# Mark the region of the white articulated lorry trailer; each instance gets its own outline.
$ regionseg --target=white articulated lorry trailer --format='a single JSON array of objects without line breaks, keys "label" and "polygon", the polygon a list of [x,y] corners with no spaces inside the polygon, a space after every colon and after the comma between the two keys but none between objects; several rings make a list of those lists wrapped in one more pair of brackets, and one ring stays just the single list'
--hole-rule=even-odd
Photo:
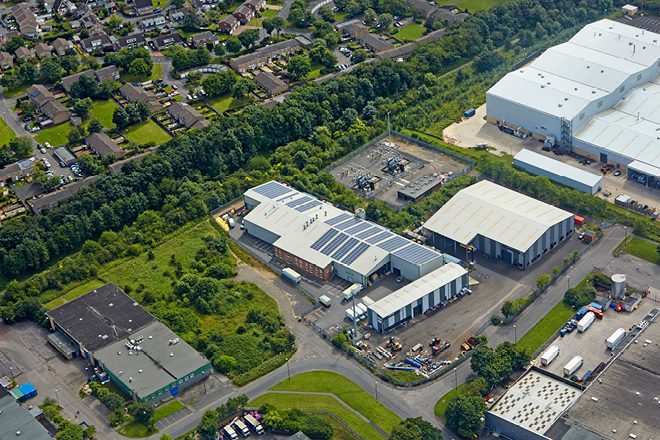
[{"label": "white articulated lorry trailer", "polygon": [[585,332],[594,321],[595,319],[595,315],[594,313],[590,311],[578,322],[577,327],[578,332]]},{"label": "white articulated lorry trailer", "polygon": [[565,376],[569,376],[573,374],[582,366],[583,362],[583,358],[580,356],[576,356],[568,362],[563,368],[563,372]]},{"label": "white articulated lorry trailer", "polygon": [[559,352],[559,347],[556,345],[552,345],[554,346],[549,347],[543,354],[541,358],[541,362],[543,366],[547,366],[548,365],[558,356]]},{"label": "white articulated lorry trailer", "polygon": [[292,282],[297,284],[300,282],[302,277],[299,273],[292,269],[287,267],[287,268],[282,269],[282,275],[286,278],[290,280]]},{"label": "white articulated lorry trailer", "polygon": [[618,328],[612,335],[606,339],[606,345],[608,349],[612,350],[616,348],[621,342],[625,337],[627,333],[624,328]]}]

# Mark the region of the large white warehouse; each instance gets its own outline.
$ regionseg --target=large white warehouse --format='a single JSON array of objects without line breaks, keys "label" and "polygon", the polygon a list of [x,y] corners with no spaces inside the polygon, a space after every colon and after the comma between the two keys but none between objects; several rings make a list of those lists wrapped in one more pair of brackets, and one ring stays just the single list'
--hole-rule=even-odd
[{"label": "large white warehouse", "polygon": [[276,181],[270,181],[246,191],[244,195],[245,206],[251,211],[242,219],[247,233],[273,245],[275,258],[307,275],[318,279],[327,280],[333,273],[340,278],[367,286],[374,275],[389,272],[410,280],[415,280],[441,267],[444,263],[443,255],[435,250],[413,242],[377,225]]},{"label": "large white warehouse", "polygon": [[466,258],[468,248],[473,247],[474,253],[481,252],[493,258],[501,258],[507,263],[524,270],[570,235],[574,227],[574,215],[568,212],[486,180],[483,180],[458,192],[425,223],[424,227],[431,238],[431,242],[435,247],[460,258]]},{"label": "large white warehouse", "polygon": [[660,83],[660,35],[619,22],[605,19],[586,26],[567,42],[550,48],[530,64],[508,74],[487,92],[487,118],[489,122],[511,128],[521,128],[539,140],[545,140],[602,162],[618,165],[627,170],[629,176],[652,185],[660,185]]}]

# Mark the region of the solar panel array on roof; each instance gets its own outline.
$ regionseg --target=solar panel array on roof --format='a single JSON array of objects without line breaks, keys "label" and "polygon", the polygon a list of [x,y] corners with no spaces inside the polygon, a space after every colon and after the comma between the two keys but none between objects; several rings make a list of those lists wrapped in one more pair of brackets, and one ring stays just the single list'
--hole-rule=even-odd
[{"label": "solar panel array on roof", "polygon": [[369,244],[373,244],[377,243],[386,238],[394,236],[394,234],[388,231],[384,231],[366,240]]},{"label": "solar panel array on roof", "polygon": [[369,223],[365,222],[362,221],[355,226],[350,228],[346,230],[346,233],[353,235],[357,234],[358,232],[363,231],[367,229],[371,226]]},{"label": "solar panel array on roof", "polygon": [[335,227],[341,230],[344,230],[351,227],[363,222],[362,220],[353,217],[341,223],[335,225]]},{"label": "solar panel array on roof", "polygon": [[336,252],[331,255],[331,258],[338,260],[339,260],[345,256],[354,246],[360,242],[356,239],[351,237],[351,238],[344,243]]},{"label": "solar panel array on roof", "polygon": [[287,203],[285,204],[290,207],[294,207],[313,199],[309,196],[303,196]]},{"label": "solar panel array on roof", "polygon": [[331,239],[337,235],[339,231],[335,229],[331,229],[327,231],[318,239],[318,240],[311,245],[311,248],[315,250],[319,250],[320,249],[328,243]]},{"label": "solar panel array on roof", "polygon": [[323,203],[317,200],[313,200],[309,202],[299,206],[295,208],[297,211],[302,212],[309,210],[322,204]]},{"label": "solar panel array on roof", "polygon": [[406,260],[414,264],[423,264],[433,260],[439,256],[439,254],[418,244],[413,243],[405,247],[394,252],[393,255]]},{"label": "solar panel array on roof", "polygon": [[367,250],[370,246],[365,243],[360,243],[350,252],[348,254],[345,258],[340,261],[347,265],[351,264]]},{"label": "solar panel array on roof", "polygon": [[348,239],[348,235],[341,233],[341,234],[334,238],[326,247],[321,250],[321,253],[328,255],[338,248],[342,243]]},{"label": "solar panel array on roof", "polygon": [[357,238],[361,239],[365,239],[374,235],[383,230],[379,228],[374,226],[371,228],[356,235]]},{"label": "solar panel array on roof", "polygon": [[254,191],[264,196],[272,199],[276,198],[293,191],[293,190],[275,181],[271,181],[263,185],[254,188]]},{"label": "solar panel array on roof", "polygon": [[411,242],[402,237],[396,236],[377,245],[380,248],[389,252],[391,252]]},{"label": "solar panel array on roof", "polygon": [[325,223],[330,225],[334,225],[343,221],[351,217],[351,215],[347,213],[343,213],[331,219],[325,221]]}]

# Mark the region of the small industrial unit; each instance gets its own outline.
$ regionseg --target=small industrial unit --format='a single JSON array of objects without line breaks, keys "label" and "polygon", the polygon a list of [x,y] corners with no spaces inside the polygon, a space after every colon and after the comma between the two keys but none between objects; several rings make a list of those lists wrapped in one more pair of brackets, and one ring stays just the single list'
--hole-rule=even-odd
[{"label": "small industrial unit", "polygon": [[506,263],[525,269],[537,261],[571,234],[574,228],[574,215],[568,212],[486,180],[483,180],[460,191],[442,207],[424,224],[424,228],[433,246],[456,257],[468,259],[472,250],[472,258],[478,252],[485,254],[492,258],[500,258]]},{"label": "small industrial unit", "polygon": [[0,387],[0,439],[16,439],[43,440],[52,440],[51,436],[47,430],[32,414],[29,409],[20,405],[16,398]]},{"label": "small industrial unit", "polygon": [[178,394],[181,390],[206,378],[211,374],[211,363],[115,285],[106,284],[47,313],[51,328],[58,336],[47,340],[68,359],[81,355],[93,365],[106,371],[112,382],[134,400],[156,403],[161,400]]},{"label": "small industrial unit", "polygon": [[391,272],[408,280],[416,280],[441,267],[444,263],[443,255],[435,250],[400,236],[389,230],[364,219],[364,213],[353,214],[275,181],[271,181],[245,191],[244,198],[246,208],[251,211],[243,218],[243,225],[248,234],[273,245],[275,258],[303,275],[322,280],[328,280],[333,274],[339,278],[366,286],[380,274]]},{"label": "small industrial unit", "polygon": [[602,175],[596,175],[584,170],[556,160],[530,150],[523,149],[513,157],[513,165],[518,168],[531,174],[539,176],[546,176],[551,180],[562,185],[593,195],[602,190]]}]

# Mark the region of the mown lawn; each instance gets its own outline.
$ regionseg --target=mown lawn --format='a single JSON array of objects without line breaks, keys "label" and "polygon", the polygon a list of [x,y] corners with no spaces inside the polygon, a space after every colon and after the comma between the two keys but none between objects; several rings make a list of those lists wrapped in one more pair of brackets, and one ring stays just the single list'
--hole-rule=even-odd
[{"label": "mown lawn", "polygon": [[517,346],[526,350],[526,352],[532,356],[542,345],[562,327],[564,323],[570,319],[575,312],[572,308],[568,306],[562,301],[557,305],[521,338],[517,341]]},{"label": "mown lawn", "polygon": [[91,116],[96,119],[102,124],[104,128],[113,128],[116,126],[112,120],[115,109],[119,107],[115,101],[110,99],[104,100],[94,101],[93,106],[90,112]]},{"label": "mown lawn", "polygon": [[440,398],[436,403],[434,407],[434,414],[438,417],[444,419],[446,410],[449,403],[457,396],[462,393],[463,389],[467,386],[467,382],[462,384],[461,384],[455,389],[451,390]]},{"label": "mown lawn", "polygon": [[4,145],[6,144],[12,139],[16,137],[16,135],[14,132],[2,118],[0,118],[0,145]]},{"label": "mown lawn", "polygon": [[279,11],[271,9],[266,9],[261,12],[261,17],[258,18],[256,17],[249,21],[248,24],[250,26],[262,27],[263,25],[263,21],[265,18],[274,16]]},{"label": "mown lawn", "polygon": [[130,438],[141,438],[149,436],[146,426],[143,424],[134,420],[130,420],[129,422],[119,428],[118,431],[122,436]]},{"label": "mown lawn", "polygon": [[230,95],[225,95],[219,97],[213,98],[208,101],[209,105],[210,105],[219,112],[223,112],[231,110],[242,107],[252,102],[252,97],[250,96],[242,98],[237,100]]},{"label": "mown lawn", "polygon": [[253,407],[259,407],[267,403],[273,405],[277,410],[286,411],[293,409],[299,409],[304,411],[321,410],[331,412],[350,426],[359,435],[366,440],[383,440],[384,437],[375,429],[353,412],[346,408],[335,398],[325,395],[267,393],[251,401],[249,405]]},{"label": "mown lawn", "polygon": [[125,133],[127,138],[138,145],[147,144],[145,143],[153,142],[157,145],[161,144],[169,140],[170,136],[152,120],[150,119],[145,122],[137,124],[128,128]]},{"label": "mown lawn", "polygon": [[151,80],[156,80],[162,78],[162,74],[163,66],[159,63],[154,63],[152,69],[151,75],[134,75],[127,73],[122,73],[121,77],[125,82],[132,83],[140,83]]},{"label": "mown lawn", "polygon": [[157,407],[154,412],[154,422],[157,422],[181,410],[185,407],[181,402],[175,400],[164,405]]},{"label": "mown lawn", "polygon": [[410,23],[400,28],[398,32],[393,36],[402,41],[413,41],[418,39],[422,37],[426,31],[425,27],[416,23]]},{"label": "mown lawn", "polygon": [[3,92],[3,96],[7,98],[12,98],[21,95],[21,94],[26,93],[27,89],[31,86],[28,84],[24,84],[20,86],[15,88],[10,88],[12,89],[5,88]]},{"label": "mown lawn", "polygon": [[473,13],[484,10],[490,9],[501,4],[509,3],[514,0],[440,0],[436,3],[441,6],[446,5],[454,5],[471,13]]},{"label": "mown lawn", "polygon": [[288,391],[321,392],[334,394],[351,407],[362,414],[386,432],[391,433],[394,427],[400,423],[401,418],[379,402],[368,393],[346,378],[334,372],[322,371],[314,371],[295,375],[289,380],[283,381],[271,388],[272,390]]},{"label": "mown lawn", "polygon": [[70,121],[65,123],[54,126],[40,131],[35,135],[35,139],[39,142],[43,144],[46,142],[50,143],[52,147],[57,147],[64,144],[68,143],[69,141],[67,136],[73,127],[73,125]]},{"label": "mown lawn", "polygon": [[625,247],[625,252],[632,255],[645,260],[654,264],[660,265],[660,255],[658,252],[658,248],[659,244],[653,242],[639,237],[632,237]]}]

